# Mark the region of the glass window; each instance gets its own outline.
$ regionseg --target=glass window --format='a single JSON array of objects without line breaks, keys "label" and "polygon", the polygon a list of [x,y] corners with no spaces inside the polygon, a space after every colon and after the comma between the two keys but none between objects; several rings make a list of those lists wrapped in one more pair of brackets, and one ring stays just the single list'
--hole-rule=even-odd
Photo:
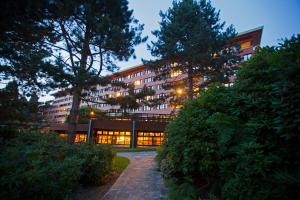
[{"label": "glass window", "polygon": [[251,44],[251,42],[249,41],[245,42],[244,41],[241,45],[241,49],[243,49],[250,48]]},{"label": "glass window", "polygon": [[130,135],[130,132],[126,132],[126,135]]}]

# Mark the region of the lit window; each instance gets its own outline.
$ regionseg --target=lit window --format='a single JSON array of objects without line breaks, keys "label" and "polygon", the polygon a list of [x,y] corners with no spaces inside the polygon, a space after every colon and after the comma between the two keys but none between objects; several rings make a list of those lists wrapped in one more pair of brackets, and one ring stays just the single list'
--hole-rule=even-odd
[{"label": "lit window", "polygon": [[249,41],[245,42],[244,41],[241,45],[241,49],[243,49],[250,48],[251,44],[251,42]]},{"label": "lit window", "polygon": [[170,78],[176,77],[181,74],[181,71],[179,70],[175,70],[177,71],[172,71],[170,75],[172,77]]},{"label": "lit window", "polygon": [[135,82],[134,80],[134,85],[137,85],[135,86],[141,85],[141,80],[136,80]]}]

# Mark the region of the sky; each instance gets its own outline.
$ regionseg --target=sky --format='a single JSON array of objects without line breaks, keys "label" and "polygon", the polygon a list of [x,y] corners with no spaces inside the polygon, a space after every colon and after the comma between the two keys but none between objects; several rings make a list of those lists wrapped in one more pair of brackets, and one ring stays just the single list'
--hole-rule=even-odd
[{"label": "sky", "polygon": [[[264,26],[261,43],[261,46],[269,45],[270,46],[277,45],[281,38],[289,38],[294,34],[300,34],[300,0],[212,0],[211,3],[216,9],[220,10],[220,19],[228,24],[226,25],[233,24],[237,32],[241,32],[261,26]],[[131,59],[127,62],[118,62],[119,66],[123,69],[141,64],[142,63],[141,58],[150,59],[151,55],[147,48],[146,44],[156,40],[151,33],[151,31],[159,29],[159,23],[161,19],[159,15],[160,9],[164,12],[170,7],[172,6],[172,0],[129,0],[129,7],[134,10],[133,14],[140,22],[144,24],[144,28],[143,35],[149,37],[147,42],[136,47],[136,53],[137,59]]]},{"label": "sky", "polygon": [[[211,2],[214,7],[220,11],[220,19],[226,22],[227,25],[233,24],[237,32],[241,32],[261,26],[264,26],[261,43],[261,46],[269,45],[270,46],[277,45],[281,38],[289,38],[294,34],[300,34],[300,0],[212,0]],[[134,17],[140,21],[140,23],[144,24],[144,28],[143,35],[149,37],[147,42],[137,46],[135,51],[137,58],[124,62],[117,63],[121,70],[124,69],[142,64],[141,59],[152,59],[150,52],[147,50],[147,46],[151,41],[155,41],[155,37],[151,33],[151,31],[159,29],[159,23],[161,19],[158,13],[162,10],[164,13],[168,8],[172,6],[172,0],[129,0],[129,8],[133,10]],[[52,99],[48,94],[40,99],[40,101],[44,101]]]}]

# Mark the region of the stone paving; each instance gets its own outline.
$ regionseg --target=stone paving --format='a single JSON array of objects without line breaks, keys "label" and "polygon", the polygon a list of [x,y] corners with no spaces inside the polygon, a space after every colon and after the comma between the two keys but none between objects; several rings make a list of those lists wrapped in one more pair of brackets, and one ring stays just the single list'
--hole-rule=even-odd
[{"label": "stone paving", "polygon": [[126,152],[122,153],[118,153],[118,155],[126,157],[130,159],[130,163],[107,193],[103,196],[102,200],[158,200],[163,199],[166,193],[166,189],[164,185],[163,180],[157,168],[155,160],[156,152]]}]

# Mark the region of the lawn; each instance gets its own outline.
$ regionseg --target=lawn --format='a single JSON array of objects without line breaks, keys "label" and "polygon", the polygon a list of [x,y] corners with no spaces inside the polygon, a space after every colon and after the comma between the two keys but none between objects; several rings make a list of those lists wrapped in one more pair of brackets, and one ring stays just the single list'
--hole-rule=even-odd
[{"label": "lawn", "polygon": [[115,156],[113,159],[113,168],[116,173],[119,174],[124,170],[126,169],[129,163],[130,162],[128,158],[120,156]]},{"label": "lawn", "polygon": [[136,152],[151,151],[156,151],[156,147],[141,147],[139,148],[133,148],[135,149],[131,148],[113,148],[113,151],[118,152]]}]

